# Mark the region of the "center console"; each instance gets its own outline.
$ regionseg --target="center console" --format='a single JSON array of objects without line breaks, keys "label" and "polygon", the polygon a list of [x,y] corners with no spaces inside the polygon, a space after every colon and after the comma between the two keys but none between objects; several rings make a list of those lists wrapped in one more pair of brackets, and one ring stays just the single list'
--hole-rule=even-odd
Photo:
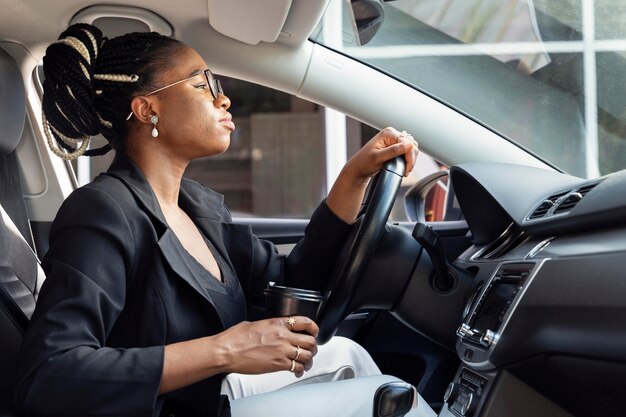
[{"label": "center console", "polygon": [[444,405],[439,417],[461,417],[477,415],[483,406],[498,375],[491,358],[505,332],[508,323],[523,295],[544,261],[512,262],[502,263],[488,279],[474,290],[465,309],[463,320],[457,331],[457,339],[456,351],[463,362],[453,380],[449,385],[444,398]]},{"label": "center console", "polygon": [[457,353],[463,362],[475,369],[493,369],[490,359],[506,329],[507,325],[526,289],[530,284],[544,260],[536,262],[525,262],[505,263],[501,264],[494,274],[481,287],[477,288],[471,298],[461,325],[457,331]]},{"label": "center console", "polygon": [[453,381],[449,384],[444,396],[444,411],[448,412],[439,416],[472,416],[480,407],[485,398],[484,394],[489,390],[494,379],[495,375],[491,374],[480,374],[462,366],[455,377]]}]

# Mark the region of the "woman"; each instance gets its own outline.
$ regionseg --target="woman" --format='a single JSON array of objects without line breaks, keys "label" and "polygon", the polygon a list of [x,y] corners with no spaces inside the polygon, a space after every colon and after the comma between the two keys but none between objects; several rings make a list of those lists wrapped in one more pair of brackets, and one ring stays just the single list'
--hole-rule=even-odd
[{"label": "woman", "polygon": [[[153,33],[135,33],[105,41],[97,28],[82,24],[71,26],[45,53],[44,124],[51,150],[66,159],[105,152],[112,146],[118,153],[108,172],[73,193],[63,204],[50,232],[50,248],[43,262],[47,277],[22,348],[17,402],[25,414],[128,415],[227,415],[228,400],[219,394],[225,373],[263,374],[287,370],[300,377],[311,368],[316,351],[317,324],[304,317],[270,319],[246,322],[246,298],[262,293],[269,280],[312,289],[323,289],[333,259],[356,216],[368,180],[390,158],[404,154],[409,173],[417,156],[417,143],[409,136],[390,128],[383,130],[347,163],[328,196],[313,215],[303,239],[287,258],[278,255],[271,243],[257,239],[248,228],[232,224],[220,195],[197,183],[182,178],[184,170],[192,159],[225,152],[235,126],[228,111],[230,102],[198,53],[178,41]],[[89,137],[102,132],[110,145],[99,150],[86,150]]]}]

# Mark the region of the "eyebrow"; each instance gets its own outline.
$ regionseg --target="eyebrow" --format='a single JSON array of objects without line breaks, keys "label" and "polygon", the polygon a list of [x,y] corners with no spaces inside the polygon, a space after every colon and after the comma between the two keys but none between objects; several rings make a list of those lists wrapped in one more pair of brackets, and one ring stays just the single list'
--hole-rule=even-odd
[{"label": "eyebrow", "polygon": [[193,76],[201,74],[204,70],[202,69],[195,69],[195,70],[190,73],[189,73],[188,77],[193,77]]}]

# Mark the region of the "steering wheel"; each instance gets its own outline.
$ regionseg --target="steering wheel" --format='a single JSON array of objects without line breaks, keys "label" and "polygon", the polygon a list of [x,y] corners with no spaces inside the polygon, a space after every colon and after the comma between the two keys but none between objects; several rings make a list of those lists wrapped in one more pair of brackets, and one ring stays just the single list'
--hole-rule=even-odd
[{"label": "steering wheel", "polygon": [[401,183],[405,169],[405,158],[401,156],[387,161],[379,173],[373,178],[362,204],[360,213],[348,236],[331,272],[330,285],[326,292],[318,314],[317,323],[320,329],[316,339],[319,344],[324,344],[334,335],[340,324],[349,313],[349,308],[370,260],[382,236]]}]

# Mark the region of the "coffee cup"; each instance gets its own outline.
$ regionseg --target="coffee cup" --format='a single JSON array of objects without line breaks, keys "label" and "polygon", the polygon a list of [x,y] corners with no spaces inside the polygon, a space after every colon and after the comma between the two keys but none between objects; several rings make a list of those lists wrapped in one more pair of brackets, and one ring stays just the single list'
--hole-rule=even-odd
[{"label": "coffee cup", "polygon": [[266,315],[269,317],[305,316],[314,321],[316,320],[320,306],[323,300],[322,292],[304,289],[274,285],[269,285],[264,292],[265,297]]}]

